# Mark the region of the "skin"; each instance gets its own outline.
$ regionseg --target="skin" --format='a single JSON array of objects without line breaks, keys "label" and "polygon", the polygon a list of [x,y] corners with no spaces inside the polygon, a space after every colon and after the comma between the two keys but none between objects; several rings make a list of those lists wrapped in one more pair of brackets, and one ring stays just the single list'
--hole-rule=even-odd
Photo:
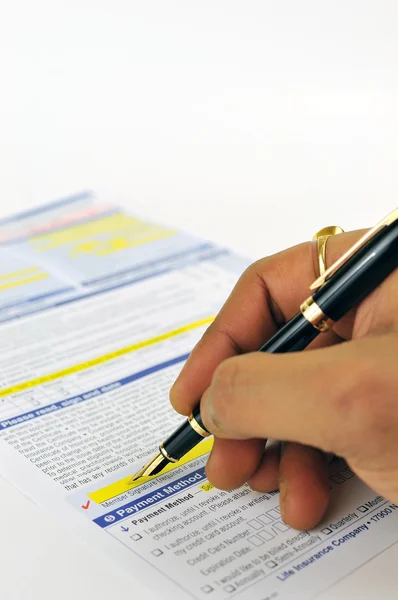
[{"label": "skin", "polygon": [[[326,511],[329,499],[328,458],[331,454],[343,457],[354,472],[374,490],[394,502],[398,502],[398,269],[353,311],[333,327],[332,331],[321,334],[305,352],[277,355],[255,352],[280,326],[297,313],[301,302],[309,296],[309,285],[319,276],[315,243],[305,243],[254,263],[242,276],[222,309],[193,351],[169,394],[172,405],[181,414],[188,416],[200,399],[203,422],[216,439],[206,467],[208,479],[219,489],[233,489],[246,482],[255,490],[265,492],[279,488],[281,512],[286,523],[297,529],[309,529],[317,525]],[[332,265],[364,232],[350,232],[330,238],[327,245],[327,263]]]}]

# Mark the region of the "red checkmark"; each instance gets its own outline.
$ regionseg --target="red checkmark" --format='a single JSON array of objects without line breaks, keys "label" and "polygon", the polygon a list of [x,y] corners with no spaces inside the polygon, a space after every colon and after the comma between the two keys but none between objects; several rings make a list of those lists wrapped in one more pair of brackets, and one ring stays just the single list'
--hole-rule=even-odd
[{"label": "red checkmark", "polygon": [[91,501],[89,500],[88,499],[87,503],[81,506],[82,509],[87,510],[89,508],[90,504]]}]

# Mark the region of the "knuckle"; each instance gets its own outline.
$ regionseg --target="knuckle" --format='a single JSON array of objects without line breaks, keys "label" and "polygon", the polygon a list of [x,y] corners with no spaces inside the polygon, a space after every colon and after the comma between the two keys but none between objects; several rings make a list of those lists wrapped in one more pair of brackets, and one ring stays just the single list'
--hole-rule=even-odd
[{"label": "knuckle", "polygon": [[279,256],[274,254],[275,255],[266,256],[257,260],[250,265],[244,274],[244,276],[251,281],[259,279],[266,285],[267,280],[272,274],[277,267],[279,263]]},{"label": "knuckle", "polygon": [[203,333],[199,341],[196,345],[196,347],[199,347],[206,343],[207,343],[207,339],[212,336],[217,329],[219,318],[218,314],[213,321],[209,324]]},{"label": "knuckle", "polygon": [[262,274],[266,273],[271,261],[271,257],[266,257],[259,259],[252,263],[245,271],[244,276],[248,276],[251,278],[258,274]]},{"label": "knuckle", "polygon": [[242,280],[248,284],[251,287],[254,283],[258,285],[258,283],[266,296],[269,296],[269,283],[274,277],[274,272],[277,268],[279,262],[275,256],[264,257],[256,261],[249,266],[242,276]]}]

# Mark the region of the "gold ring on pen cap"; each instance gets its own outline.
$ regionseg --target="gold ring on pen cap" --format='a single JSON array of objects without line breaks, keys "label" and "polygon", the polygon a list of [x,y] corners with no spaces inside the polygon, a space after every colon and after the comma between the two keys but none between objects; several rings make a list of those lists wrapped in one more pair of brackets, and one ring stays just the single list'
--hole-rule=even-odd
[{"label": "gold ring on pen cap", "polygon": [[317,241],[317,254],[318,262],[319,276],[322,276],[325,272],[327,268],[326,257],[326,247],[328,239],[332,236],[339,234],[344,233],[344,231],[341,227],[337,226],[329,226],[322,229],[316,233],[313,237],[313,241]]}]

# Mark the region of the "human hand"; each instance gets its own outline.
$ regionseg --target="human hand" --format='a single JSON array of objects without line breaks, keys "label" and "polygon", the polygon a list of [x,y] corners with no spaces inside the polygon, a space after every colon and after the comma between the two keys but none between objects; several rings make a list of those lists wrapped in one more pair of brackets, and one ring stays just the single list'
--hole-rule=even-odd
[{"label": "human hand", "polygon": [[[219,489],[233,489],[247,482],[253,490],[265,492],[280,488],[281,515],[290,526],[300,529],[310,529],[320,521],[327,508],[329,498],[328,467],[325,453],[332,453],[344,458],[356,474],[376,491],[390,500],[398,503],[398,271],[396,271],[352,312],[336,324],[330,332],[319,335],[304,353],[272,354],[255,352],[282,325],[297,313],[300,305],[309,295],[309,286],[318,275],[315,244],[306,243],[256,262],[244,273],[224,306],[193,351],[173,387],[170,396],[173,408],[187,416],[201,398],[201,415],[206,426],[215,436],[214,445],[205,470],[209,479]],[[328,238],[327,263],[332,265],[360,236],[362,232],[352,232]],[[283,440],[283,444],[265,445],[266,440]]]}]

